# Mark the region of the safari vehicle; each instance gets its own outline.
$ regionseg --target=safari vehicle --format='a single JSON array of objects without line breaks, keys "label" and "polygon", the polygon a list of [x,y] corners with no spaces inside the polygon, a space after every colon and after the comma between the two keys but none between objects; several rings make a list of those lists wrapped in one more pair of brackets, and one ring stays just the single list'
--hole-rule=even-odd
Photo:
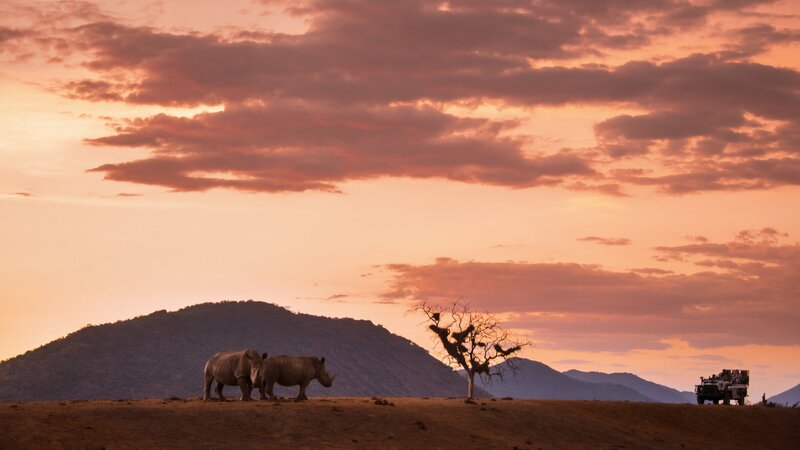
[{"label": "safari vehicle", "polygon": [[749,383],[749,371],[736,369],[724,369],[721,373],[711,376],[707,378],[701,377],[701,384],[695,386],[695,391],[697,398],[697,403],[701,405],[707,400],[717,404],[721,401],[727,406],[731,401],[735,401],[740,405],[744,405]]}]

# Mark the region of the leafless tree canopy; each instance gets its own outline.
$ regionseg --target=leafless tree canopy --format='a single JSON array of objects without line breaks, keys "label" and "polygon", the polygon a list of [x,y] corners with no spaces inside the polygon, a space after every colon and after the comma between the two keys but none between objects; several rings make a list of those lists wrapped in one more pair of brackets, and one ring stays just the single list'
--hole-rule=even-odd
[{"label": "leafless tree canopy", "polygon": [[502,361],[521,350],[524,346],[529,345],[529,341],[515,338],[502,328],[498,319],[493,315],[486,312],[479,312],[471,310],[468,305],[457,301],[444,306],[422,302],[412,307],[412,311],[421,312],[426,315],[430,324],[428,328],[436,335],[445,352],[444,359],[450,366],[463,368],[466,373],[468,381],[468,397],[472,399],[474,392],[474,378],[477,374],[486,381],[495,376],[502,377],[502,373],[494,368],[492,364],[497,360]]}]

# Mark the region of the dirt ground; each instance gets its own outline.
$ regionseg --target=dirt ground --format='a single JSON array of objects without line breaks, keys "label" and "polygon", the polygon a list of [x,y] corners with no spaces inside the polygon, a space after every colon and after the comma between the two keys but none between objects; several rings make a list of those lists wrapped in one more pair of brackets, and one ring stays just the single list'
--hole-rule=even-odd
[{"label": "dirt ground", "polygon": [[193,399],[40,402],[22,403],[0,403],[0,449],[33,448],[149,448],[498,448],[519,449],[632,448],[800,448],[800,409],[754,407],[678,405],[591,401],[482,400],[469,405],[460,399],[387,398],[388,406],[367,398],[315,398],[301,403],[287,401],[209,402]]}]

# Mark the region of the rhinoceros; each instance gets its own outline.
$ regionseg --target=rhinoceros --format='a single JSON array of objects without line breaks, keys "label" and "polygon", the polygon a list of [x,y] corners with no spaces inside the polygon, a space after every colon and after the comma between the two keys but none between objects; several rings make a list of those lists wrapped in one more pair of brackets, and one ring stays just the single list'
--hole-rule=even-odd
[{"label": "rhinoceros", "polygon": [[264,386],[260,373],[262,361],[267,357],[266,352],[262,355],[252,349],[246,349],[241,351],[230,351],[217,353],[208,360],[204,369],[204,400],[210,400],[210,389],[213,381],[217,381],[216,391],[221,402],[225,400],[222,391],[225,385],[240,387],[242,393],[241,400],[246,401],[251,400],[251,394],[253,386],[258,386],[261,400],[266,399],[263,386]]},{"label": "rhinoceros", "polygon": [[325,368],[325,357],[293,357],[285,355],[280,355],[264,359],[261,368],[261,374],[269,399],[275,399],[273,388],[275,383],[285,386],[299,386],[299,391],[296,401],[307,400],[305,389],[311,381],[316,378],[320,384],[330,388],[335,376],[328,373]]}]

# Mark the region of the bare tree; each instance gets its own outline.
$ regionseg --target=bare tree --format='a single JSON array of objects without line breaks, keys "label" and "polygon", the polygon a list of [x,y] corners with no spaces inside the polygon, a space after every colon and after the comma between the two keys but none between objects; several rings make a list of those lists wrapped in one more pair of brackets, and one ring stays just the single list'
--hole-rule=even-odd
[{"label": "bare tree", "polygon": [[476,375],[487,381],[496,376],[502,377],[502,373],[491,363],[498,360],[504,360],[521,350],[524,346],[529,345],[530,341],[513,338],[501,325],[497,317],[486,312],[477,312],[470,309],[468,304],[457,301],[443,306],[423,302],[412,307],[411,311],[424,313],[431,323],[428,327],[437,337],[446,353],[444,359],[450,366],[462,368],[466,373],[468,384],[468,400],[474,397],[475,379]]}]

